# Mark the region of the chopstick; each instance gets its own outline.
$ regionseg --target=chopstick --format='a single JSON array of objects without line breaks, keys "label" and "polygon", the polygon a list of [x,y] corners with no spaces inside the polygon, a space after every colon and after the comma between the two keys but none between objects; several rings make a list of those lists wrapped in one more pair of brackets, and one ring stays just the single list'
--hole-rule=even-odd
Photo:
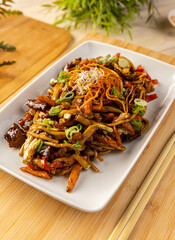
[{"label": "chopstick", "polygon": [[174,133],[162,151],[151,169],[143,182],[140,187],[130,204],[124,213],[116,226],[108,239],[109,240],[124,240],[128,238],[135,225],[146,205],[155,189],[160,181],[162,177],[169,165],[175,153],[175,133]]}]

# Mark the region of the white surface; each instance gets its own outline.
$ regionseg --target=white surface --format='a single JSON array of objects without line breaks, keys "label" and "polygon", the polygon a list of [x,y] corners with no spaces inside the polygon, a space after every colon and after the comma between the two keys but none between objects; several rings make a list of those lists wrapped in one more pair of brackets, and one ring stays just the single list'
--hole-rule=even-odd
[{"label": "white surface", "polygon": [[[0,131],[1,135],[0,144],[1,155],[0,164],[0,168],[32,186],[61,201],[76,208],[86,211],[96,211],[102,209],[107,203],[119,187],[142,152],[160,122],[167,111],[174,98],[175,74],[175,67],[138,53],[107,44],[100,43],[92,41],[87,41],[74,49],[50,67],[31,83],[20,93],[5,106],[0,112]],[[4,134],[12,124],[13,122],[17,122],[23,115],[25,109],[24,105],[28,98],[33,98],[44,93],[44,92],[49,86],[49,82],[51,78],[55,78],[62,69],[66,63],[76,57],[89,58],[109,54],[113,55],[117,52],[119,52],[130,59],[136,66],[142,64],[146,69],[152,78],[157,78],[159,81],[156,91],[159,97],[159,98],[149,103],[148,104],[148,110],[146,116],[150,122],[150,126],[147,132],[135,141],[125,144],[127,151],[111,153],[104,156],[104,162],[95,161],[95,165],[100,169],[100,173],[96,173],[91,170],[85,171],[81,173],[78,181],[73,192],[70,194],[66,192],[67,180],[64,176],[57,176],[50,180],[41,179],[20,171],[19,169],[22,165],[22,159],[18,155],[19,150],[10,149],[3,137]]]}]

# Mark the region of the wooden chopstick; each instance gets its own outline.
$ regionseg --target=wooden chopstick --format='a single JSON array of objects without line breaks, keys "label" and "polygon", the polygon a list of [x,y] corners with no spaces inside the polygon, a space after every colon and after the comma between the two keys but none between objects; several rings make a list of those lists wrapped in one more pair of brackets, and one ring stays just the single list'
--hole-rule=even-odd
[{"label": "wooden chopstick", "polygon": [[164,148],[151,169],[140,187],[130,204],[124,213],[116,226],[113,231],[108,240],[122,240],[127,239],[135,225],[142,212],[158,184],[170,163],[175,153],[175,132]]}]

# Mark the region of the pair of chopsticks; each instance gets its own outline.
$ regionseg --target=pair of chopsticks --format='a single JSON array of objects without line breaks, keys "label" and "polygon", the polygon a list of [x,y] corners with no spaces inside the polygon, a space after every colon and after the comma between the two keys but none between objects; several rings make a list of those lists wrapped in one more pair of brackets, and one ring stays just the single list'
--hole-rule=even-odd
[{"label": "pair of chopsticks", "polygon": [[175,153],[175,132],[162,151],[151,169],[142,184],[131,202],[114,229],[108,240],[125,240],[128,238],[141,214],[149,200],[154,191],[162,177],[169,165]]}]

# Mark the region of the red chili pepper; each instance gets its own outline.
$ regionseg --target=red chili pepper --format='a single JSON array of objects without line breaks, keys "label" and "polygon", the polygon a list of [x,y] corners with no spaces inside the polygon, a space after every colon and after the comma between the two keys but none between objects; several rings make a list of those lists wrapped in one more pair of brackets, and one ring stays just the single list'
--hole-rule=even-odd
[{"label": "red chili pepper", "polygon": [[47,163],[46,159],[47,158],[43,157],[42,156],[41,163],[45,170],[50,171],[55,169],[55,167],[48,166]]},{"label": "red chili pepper", "polygon": [[145,71],[142,66],[143,65],[140,65],[136,67],[138,68],[134,71],[137,72],[145,72]]},{"label": "red chili pepper", "polygon": [[148,79],[148,80],[152,81],[152,80],[149,74],[146,72],[146,76]]},{"label": "red chili pepper", "polygon": [[154,79],[150,81],[155,85],[158,84],[158,80],[156,79]]},{"label": "red chili pepper", "polygon": [[120,53],[116,53],[113,57],[116,57],[120,58]]},{"label": "red chili pepper", "polygon": [[149,95],[146,96],[145,99],[147,102],[151,101],[159,97],[157,95],[155,92],[155,94]]},{"label": "red chili pepper", "polygon": [[42,156],[41,163],[45,170],[49,171],[54,170],[57,168],[59,168],[63,167],[63,163],[59,162],[55,162],[50,165],[51,166],[47,165],[47,163],[46,159],[47,158],[43,157]]}]

